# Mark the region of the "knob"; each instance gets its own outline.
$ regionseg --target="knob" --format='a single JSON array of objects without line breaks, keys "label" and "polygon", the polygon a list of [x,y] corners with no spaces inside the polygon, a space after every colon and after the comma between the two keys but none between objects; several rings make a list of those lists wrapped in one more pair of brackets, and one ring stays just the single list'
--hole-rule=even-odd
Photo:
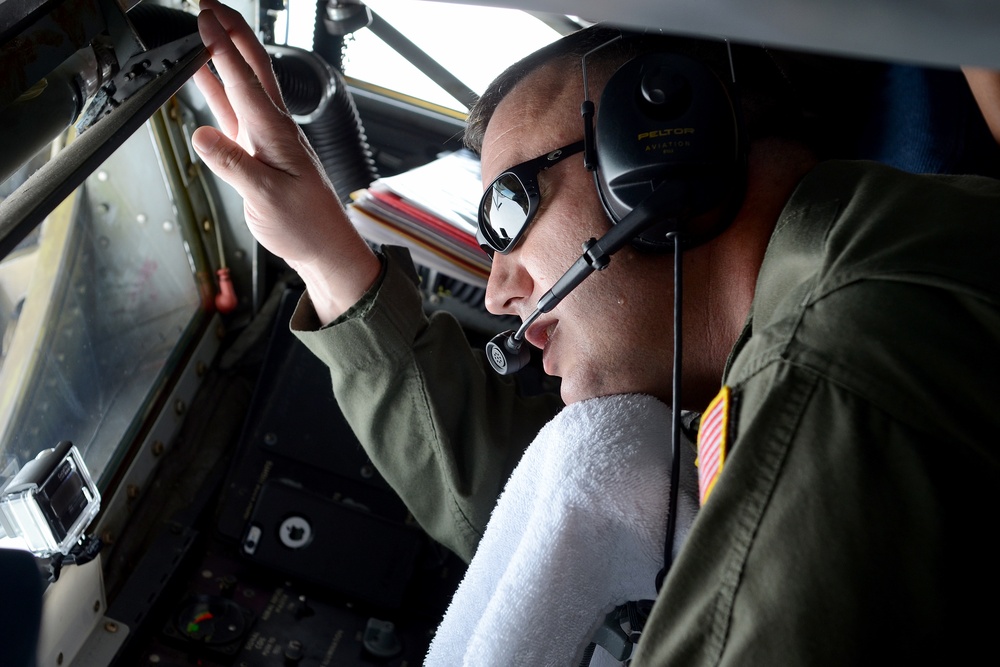
[{"label": "knob", "polygon": [[402,646],[396,633],[394,623],[371,618],[367,622],[363,637],[363,649],[374,658],[387,659],[400,655]]},{"label": "knob", "polygon": [[667,120],[675,118],[681,115],[690,107],[693,97],[692,89],[688,79],[671,69],[660,67],[653,67],[643,75],[640,84],[640,89],[642,97],[648,110],[661,120]]}]

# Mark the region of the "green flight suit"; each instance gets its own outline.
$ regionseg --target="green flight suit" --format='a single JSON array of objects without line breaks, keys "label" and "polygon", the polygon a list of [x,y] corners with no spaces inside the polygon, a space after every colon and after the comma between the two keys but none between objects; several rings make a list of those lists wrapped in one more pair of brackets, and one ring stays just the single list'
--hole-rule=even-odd
[{"label": "green flight suit", "polygon": [[[1000,587],[992,545],[1000,477],[998,392],[993,383],[1000,374],[1000,182],[979,178],[910,176],[872,163],[825,162],[804,178],[780,216],[760,272],[750,320],[730,359],[723,382],[732,389],[727,458],[714,490],[700,513],[653,609],[633,665],[965,664],[990,645]],[[380,467],[397,487],[430,533],[468,557],[506,474],[553,406],[532,404],[529,418],[514,417],[523,406],[509,387],[464,358],[451,366],[441,358],[458,354],[459,337],[435,332],[417,314],[383,315],[378,304],[395,274],[391,261],[382,290],[343,321],[321,332],[299,334],[332,367],[336,394]],[[331,329],[362,328],[346,346],[330,341]],[[366,396],[383,391],[390,395],[373,407]],[[373,353],[356,342],[366,336]],[[391,436],[392,423],[406,435]],[[398,418],[392,400],[404,405]]]},{"label": "green flight suit", "polygon": [[490,368],[484,351],[472,349],[456,319],[445,312],[426,317],[409,253],[401,248],[385,247],[383,275],[368,295],[331,325],[321,329],[306,293],[290,320],[293,332],[330,368],[333,387],[340,408],[380,473],[402,498],[417,521],[432,536],[469,563],[475,551],[503,486],[537,432],[563,407],[560,398],[550,394],[522,397],[515,378],[499,376]]}]

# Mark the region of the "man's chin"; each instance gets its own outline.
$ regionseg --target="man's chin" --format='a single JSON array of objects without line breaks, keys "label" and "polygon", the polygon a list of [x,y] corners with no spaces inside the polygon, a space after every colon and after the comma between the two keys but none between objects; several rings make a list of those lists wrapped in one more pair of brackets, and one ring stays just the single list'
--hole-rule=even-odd
[{"label": "man's chin", "polygon": [[570,379],[563,376],[560,387],[560,394],[563,402],[567,405],[610,393],[598,391],[596,387],[592,386],[583,386],[579,383],[575,383]]},{"label": "man's chin", "polygon": [[612,395],[631,394],[646,394],[657,398],[668,405],[670,404],[670,392],[664,390],[669,388],[652,387],[635,382],[620,381],[616,382],[574,382],[572,378],[563,377],[560,386],[560,395],[562,400],[566,405],[594,398]]}]

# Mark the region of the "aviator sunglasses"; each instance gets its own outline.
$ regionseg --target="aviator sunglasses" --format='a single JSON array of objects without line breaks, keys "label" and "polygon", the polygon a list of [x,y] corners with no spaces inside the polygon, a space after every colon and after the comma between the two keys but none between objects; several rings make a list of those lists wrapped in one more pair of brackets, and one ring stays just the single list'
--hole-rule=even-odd
[{"label": "aviator sunglasses", "polygon": [[484,192],[479,206],[477,240],[481,247],[491,256],[496,252],[507,254],[513,250],[535,215],[541,199],[536,175],[566,158],[584,150],[584,141],[579,141],[512,167],[500,174]]}]

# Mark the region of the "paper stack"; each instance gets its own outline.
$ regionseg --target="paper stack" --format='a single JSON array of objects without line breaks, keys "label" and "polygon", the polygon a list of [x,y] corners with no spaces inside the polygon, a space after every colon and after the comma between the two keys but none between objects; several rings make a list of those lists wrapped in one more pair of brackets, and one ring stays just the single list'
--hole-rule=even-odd
[{"label": "paper stack", "polygon": [[475,240],[477,210],[481,192],[479,159],[470,151],[463,149],[446,155],[425,165],[401,174],[377,180],[368,188],[355,193],[348,209],[349,216],[362,235],[371,242],[406,246],[410,249],[415,263],[478,287],[485,288],[490,269],[490,259]]}]

